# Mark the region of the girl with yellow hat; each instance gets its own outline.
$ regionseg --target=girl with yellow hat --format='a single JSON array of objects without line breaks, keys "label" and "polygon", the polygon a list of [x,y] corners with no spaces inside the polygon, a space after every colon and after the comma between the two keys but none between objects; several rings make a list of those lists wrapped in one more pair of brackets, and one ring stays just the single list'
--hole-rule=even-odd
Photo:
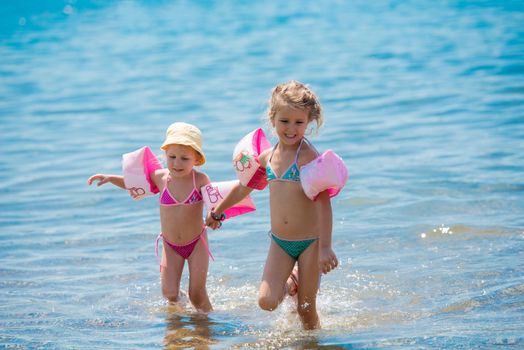
[{"label": "girl with yellow hat", "polygon": [[[189,270],[189,299],[197,310],[205,312],[211,311],[212,307],[206,289],[206,283],[210,253],[207,243],[207,234],[203,220],[203,210],[204,206],[203,197],[200,189],[210,183],[209,176],[193,167],[205,164],[205,157],[202,147],[202,138],[200,130],[192,124],[178,122],[170,125],[166,133],[166,137],[161,147],[165,153],[167,168],[162,168],[159,164],[148,162],[144,165],[145,174],[150,182],[152,192],[159,194],[161,232],[157,239],[157,255],[159,239],[163,239],[162,257],[160,269],[163,295],[171,302],[177,302],[180,298],[180,284],[183,268],[187,259]],[[123,175],[95,174],[88,179],[88,184],[98,181],[97,186],[109,183],[127,190],[135,197],[145,192],[142,188],[127,186]]]}]

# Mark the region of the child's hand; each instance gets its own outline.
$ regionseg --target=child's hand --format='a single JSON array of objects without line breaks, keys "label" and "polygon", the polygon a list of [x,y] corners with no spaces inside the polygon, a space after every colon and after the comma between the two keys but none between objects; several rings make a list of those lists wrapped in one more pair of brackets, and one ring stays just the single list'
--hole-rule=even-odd
[{"label": "child's hand", "polygon": [[221,227],[222,223],[221,221],[218,221],[214,219],[211,215],[211,212],[208,212],[205,222],[206,225],[214,230]]},{"label": "child's hand", "polygon": [[88,178],[87,183],[88,185],[92,185],[93,182],[98,181],[97,186],[100,186],[109,182],[110,182],[111,178],[111,176],[103,174],[96,174]]},{"label": "child's hand", "polygon": [[326,248],[322,248],[321,246],[319,254],[319,268],[322,273],[326,274],[337,267],[338,265],[338,260],[334,252],[331,248],[332,247]]}]

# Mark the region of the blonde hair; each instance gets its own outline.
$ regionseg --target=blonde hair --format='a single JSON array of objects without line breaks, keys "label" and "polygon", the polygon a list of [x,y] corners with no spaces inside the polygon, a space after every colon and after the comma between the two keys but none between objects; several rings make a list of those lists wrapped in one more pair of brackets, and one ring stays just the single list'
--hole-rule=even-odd
[{"label": "blonde hair", "polygon": [[269,101],[269,105],[267,113],[268,122],[273,123],[276,114],[282,106],[288,106],[297,109],[308,110],[308,123],[314,121],[316,122],[317,130],[321,127],[324,121],[322,110],[319,100],[315,93],[304,84],[294,80],[280,84],[273,88]]}]

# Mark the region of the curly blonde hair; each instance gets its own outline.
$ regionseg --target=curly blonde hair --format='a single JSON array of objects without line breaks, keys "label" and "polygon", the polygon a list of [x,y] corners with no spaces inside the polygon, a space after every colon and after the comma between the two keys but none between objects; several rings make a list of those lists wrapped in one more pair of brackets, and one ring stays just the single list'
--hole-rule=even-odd
[{"label": "curly blonde hair", "polygon": [[282,106],[287,106],[298,109],[308,110],[308,123],[314,121],[316,122],[317,130],[321,127],[324,121],[322,110],[319,100],[315,93],[304,84],[294,80],[280,84],[273,88],[269,101],[269,105],[267,113],[268,120],[271,124],[273,122],[276,114]]}]

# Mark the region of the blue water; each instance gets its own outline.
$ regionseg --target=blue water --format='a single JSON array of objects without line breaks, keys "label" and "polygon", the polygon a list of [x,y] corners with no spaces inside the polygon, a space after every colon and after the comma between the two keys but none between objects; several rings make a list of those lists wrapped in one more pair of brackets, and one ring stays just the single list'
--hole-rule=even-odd
[{"label": "blue water", "polygon": [[[249,2],[10,0],[0,3],[0,348],[37,349],[279,348],[294,349],[325,349],[402,348],[419,349],[524,348],[524,4],[520,1],[411,1]],[[239,137],[263,123],[268,93],[275,84],[292,79],[306,82],[318,93],[325,111],[326,125],[312,141],[320,151],[331,147],[345,159],[351,175],[348,185],[334,201],[333,245],[342,264],[336,271],[324,277],[318,302],[323,329],[312,332],[303,332],[288,300],[272,314],[257,308],[258,285],[268,246],[268,192],[255,194],[258,212],[230,221],[209,237],[215,260],[209,268],[209,295],[216,311],[207,316],[167,308],[161,296],[154,241],[159,229],[157,202],[153,199],[135,202],[119,189],[87,187],[86,178],[96,172],[119,173],[121,154],[148,144],[157,151],[169,123],[184,120],[202,128],[208,162],[203,168],[215,182],[234,178],[230,155]]]}]

